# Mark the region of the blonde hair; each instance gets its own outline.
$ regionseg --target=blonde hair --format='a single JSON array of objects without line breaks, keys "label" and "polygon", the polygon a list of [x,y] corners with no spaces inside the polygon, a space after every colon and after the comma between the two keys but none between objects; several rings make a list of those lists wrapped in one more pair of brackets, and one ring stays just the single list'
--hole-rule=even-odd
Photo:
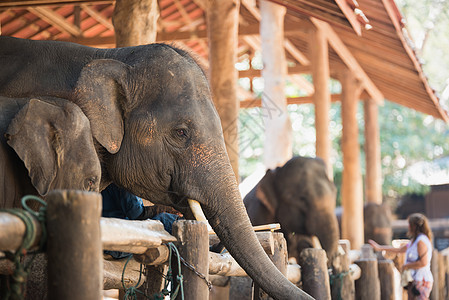
[{"label": "blonde hair", "polygon": [[408,235],[414,241],[420,233],[422,233],[426,235],[429,239],[430,240],[432,240],[433,236],[432,232],[430,228],[429,222],[426,216],[420,213],[414,213],[408,216],[408,222],[410,226],[410,227]]}]

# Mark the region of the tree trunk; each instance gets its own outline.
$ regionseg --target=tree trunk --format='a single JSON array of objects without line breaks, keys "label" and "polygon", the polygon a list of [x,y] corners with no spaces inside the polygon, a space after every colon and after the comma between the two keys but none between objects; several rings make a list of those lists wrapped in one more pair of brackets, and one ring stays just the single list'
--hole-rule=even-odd
[{"label": "tree trunk", "polygon": [[209,0],[207,10],[207,25],[209,43],[210,81],[212,96],[219,115],[220,116],[226,148],[231,164],[237,179],[239,175],[238,168],[239,151],[238,126],[238,119],[239,103],[237,97],[237,86],[238,74],[235,68],[236,56],[236,52],[238,41],[238,24],[239,8],[240,4],[239,0]]},{"label": "tree trunk", "polygon": [[112,19],[115,31],[116,43],[117,47],[135,46],[152,43],[156,42],[157,26],[157,21],[159,17],[159,10],[157,0],[117,0],[115,6]]}]

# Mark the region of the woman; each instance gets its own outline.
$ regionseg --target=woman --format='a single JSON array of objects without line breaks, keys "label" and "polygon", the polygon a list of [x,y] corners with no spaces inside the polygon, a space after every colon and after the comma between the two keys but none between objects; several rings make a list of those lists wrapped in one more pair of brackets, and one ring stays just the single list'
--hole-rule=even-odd
[{"label": "woman", "polygon": [[409,300],[413,299],[424,300],[429,298],[433,283],[433,277],[430,268],[430,263],[432,255],[432,234],[428,220],[423,214],[415,213],[408,216],[409,229],[407,234],[411,241],[407,244],[399,248],[395,248],[391,246],[380,245],[373,240],[369,240],[369,242],[376,251],[385,251],[395,253],[406,253],[406,259],[402,269],[404,270],[410,269],[413,280],[413,282],[407,286]]}]

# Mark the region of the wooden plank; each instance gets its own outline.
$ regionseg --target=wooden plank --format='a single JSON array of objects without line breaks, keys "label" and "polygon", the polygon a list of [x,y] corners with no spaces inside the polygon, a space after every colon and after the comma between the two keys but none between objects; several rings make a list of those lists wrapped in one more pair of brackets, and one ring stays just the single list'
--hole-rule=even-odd
[{"label": "wooden plank", "polygon": [[[305,74],[310,73],[312,67],[308,66],[296,65],[296,66],[288,68],[288,74]],[[262,71],[263,70],[248,69],[250,70],[245,70],[239,71],[239,76],[240,78],[247,77],[251,78],[256,77],[261,77]]]}]

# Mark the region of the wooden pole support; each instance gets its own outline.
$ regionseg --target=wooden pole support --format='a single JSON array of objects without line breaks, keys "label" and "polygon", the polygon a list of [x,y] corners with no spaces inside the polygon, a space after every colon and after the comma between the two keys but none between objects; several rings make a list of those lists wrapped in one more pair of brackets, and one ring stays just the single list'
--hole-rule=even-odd
[{"label": "wooden pole support", "polygon": [[[207,282],[209,275],[209,244],[207,227],[205,223],[191,220],[182,220],[174,222],[173,226],[173,234],[178,240],[175,244],[182,258],[188,263],[195,268],[195,272],[188,268],[183,264],[181,262],[181,272],[183,276],[184,298],[187,299],[208,299],[209,293]],[[179,274],[176,257],[172,261],[173,278],[174,276],[173,288],[176,289],[179,283],[175,280]],[[181,299],[181,295],[179,292],[176,299]],[[198,274],[202,274],[206,279],[201,278]]]},{"label": "wooden pole support", "polygon": [[[287,246],[283,233],[277,232],[272,233],[274,242],[274,253],[269,256],[273,263],[279,270],[283,275],[287,277],[287,263],[288,259]],[[273,298],[269,297],[254,281],[254,299],[262,299],[267,300]]]},{"label": "wooden pole support", "polygon": [[381,292],[381,300],[395,300],[395,293],[394,264],[391,260],[378,260],[378,267],[379,277]]},{"label": "wooden pole support", "polygon": [[349,257],[347,252],[338,252],[332,262],[331,292],[332,299],[354,299],[355,295],[355,285],[353,277],[351,276],[350,261]]},{"label": "wooden pole support", "polygon": [[361,276],[355,283],[356,296],[356,300],[379,300],[381,296],[380,291],[380,285],[378,273],[377,263],[377,259],[371,258],[373,259],[361,259],[354,262],[360,267],[362,271]]},{"label": "wooden pole support", "polygon": [[302,251],[300,255],[299,263],[301,267],[303,287],[304,291],[316,299],[331,299],[329,278],[328,274],[327,265],[327,259],[326,252],[322,249],[307,248]]},{"label": "wooden pole support", "polygon": [[49,300],[57,299],[74,300],[80,299],[91,300],[101,299],[102,295],[103,281],[102,248],[100,232],[101,194],[69,190],[63,191],[53,191],[48,195],[47,222],[48,239],[47,243],[48,265],[48,296]]}]

